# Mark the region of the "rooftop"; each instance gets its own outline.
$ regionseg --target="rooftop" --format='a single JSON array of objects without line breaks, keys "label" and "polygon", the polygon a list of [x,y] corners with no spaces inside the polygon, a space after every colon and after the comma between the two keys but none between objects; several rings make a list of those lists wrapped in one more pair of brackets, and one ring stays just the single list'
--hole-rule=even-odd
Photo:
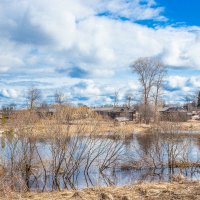
[{"label": "rooftop", "polygon": [[134,112],[135,110],[135,108],[133,107],[127,108],[129,107],[123,106],[115,106],[117,107],[112,106],[109,106],[105,107],[97,107],[93,109],[96,111],[100,111],[104,112],[102,111],[107,112]]}]

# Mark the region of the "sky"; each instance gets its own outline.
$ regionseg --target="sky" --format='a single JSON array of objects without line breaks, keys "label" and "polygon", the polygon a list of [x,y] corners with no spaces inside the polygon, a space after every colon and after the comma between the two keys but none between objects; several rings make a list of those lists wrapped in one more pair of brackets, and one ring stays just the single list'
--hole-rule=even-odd
[{"label": "sky", "polygon": [[21,106],[26,106],[26,93],[29,88],[35,87],[41,90],[44,101],[52,103],[55,91],[64,92],[66,100],[75,104],[81,103],[93,106],[113,103],[113,96],[116,90],[119,94],[119,99],[122,103],[125,96],[130,93],[136,100],[139,94],[140,88],[136,75],[131,72],[130,65],[140,57],[158,57],[163,60],[168,72],[164,85],[163,96],[166,102],[173,103],[181,102],[187,96],[194,95],[200,88],[200,22],[199,18],[200,0],[103,0],[0,0],[0,106],[15,103]]}]

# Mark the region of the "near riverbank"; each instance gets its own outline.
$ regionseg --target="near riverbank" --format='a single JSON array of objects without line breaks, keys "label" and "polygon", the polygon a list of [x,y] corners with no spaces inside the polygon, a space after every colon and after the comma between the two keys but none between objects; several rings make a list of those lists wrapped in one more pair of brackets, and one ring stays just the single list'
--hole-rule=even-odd
[{"label": "near riverbank", "polygon": [[61,200],[170,200],[174,199],[189,200],[196,200],[200,199],[200,182],[192,182],[182,181],[181,179],[177,181],[169,183],[164,182],[160,183],[139,183],[135,185],[129,186],[116,187],[116,186],[111,187],[107,187],[97,188],[99,187],[85,189],[80,191],[72,191],[68,190],[52,192],[38,193],[35,192],[18,194],[16,193],[8,193],[5,197],[1,196],[0,199],[14,199],[19,200],[17,199],[24,200]]}]

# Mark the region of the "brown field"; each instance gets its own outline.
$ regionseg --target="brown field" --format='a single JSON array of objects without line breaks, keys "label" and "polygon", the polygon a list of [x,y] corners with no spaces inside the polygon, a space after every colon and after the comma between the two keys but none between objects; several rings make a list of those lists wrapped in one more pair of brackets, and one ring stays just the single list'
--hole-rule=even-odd
[{"label": "brown field", "polygon": [[200,182],[196,182],[178,181],[180,182],[164,183],[139,183],[135,185],[129,186],[123,186],[119,187],[115,186],[111,187],[100,187],[90,188],[78,191],[69,191],[65,190],[56,192],[34,193],[35,192],[17,194],[19,193],[7,193],[7,195],[0,197],[0,199],[4,199],[28,200],[173,200],[179,199],[184,200],[196,200],[200,199]]},{"label": "brown field", "polygon": [[[59,107],[58,108],[58,112],[52,117],[47,117],[44,115],[40,118],[35,111],[24,110],[18,112],[9,119],[6,123],[2,123],[0,129],[9,132],[16,133],[16,135],[36,137],[44,138],[48,138],[58,136],[84,135],[113,135],[126,136],[135,133],[146,133],[150,132],[151,128],[157,127],[161,124],[165,124],[168,122],[161,122],[157,125],[154,123],[148,124],[136,123],[132,121],[126,122],[117,122],[108,118],[103,118],[95,112],[88,108]],[[181,130],[200,130],[200,121],[193,121],[191,120],[187,122],[178,122],[177,128]]]},{"label": "brown field", "polygon": [[56,136],[61,136],[84,135],[111,135],[115,134],[120,135],[129,135],[135,133],[142,133],[147,131],[152,125],[138,124],[131,121],[127,122],[118,122],[108,118],[103,118],[95,112],[88,109],[84,109],[70,108],[66,107],[59,111],[52,117],[45,117],[39,118],[37,114],[33,111],[21,111],[12,116],[7,122],[1,125],[0,129],[6,133],[16,134],[22,136],[28,136],[38,138],[50,138]]},{"label": "brown field", "polygon": [[[108,120],[98,119],[100,120],[92,119],[86,120],[78,120],[74,121],[71,123],[66,125],[64,124],[57,124],[55,121],[51,120],[41,120],[35,124],[24,129],[24,132],[26,136],[45,138],[49,138],[53,136],[56,136],[59,131],[59,135],[68,136],[75,135],[73,134],[80,135],[91,135],[95,136],[112,135],[127,136],[131,134],[136,133],[142,134],[150,132],[151,128],[155,127],[155,125],[153,124],[142,124],[131,122],[115,122],[112,120]],[[189,121],[187,122],[179,122],[178,126],[180,130],[196,131],[200,131],[200,121]],[[4,127],[0,128],[4,130],[8,130],[11,128],[9,127]],[[24,133],[22,132],[20,131],[20,133]]]},{"label": "brown field", "polygon": [[[52,136],[53,135],[55,136],[59,129],[59,135],[67,136],[76,135],[83,135],[104,136],[111,135],[124,136],[128,136],[134,133],[144,134],[146,133],[150,133],[152,128],[155,128],[155,124],[142,124],[131,122],[116,122],[112,120],[97,119],[88,119],[86,120],[78,120],[74,121],[71,123],[66,125],[64,124],[58,124],[51,120],[46,121],[46,120],[41,121],[35,126],[31,132],[31,137],[37,137],[48,138]],[[195,131],[200,131],[200,121],[189,121],[187,122],[179,122],[177,126],[178,130]],[[28,133],[30,131],[27,131],[27,135]],[[165,122],[161,123],[165,124]]]},{"label": "brown field", "polygon": [[200,131],[200,121],[194,120],[190,120],[186,122],[182,122],[181,124],[182,130],[195,130]]}]

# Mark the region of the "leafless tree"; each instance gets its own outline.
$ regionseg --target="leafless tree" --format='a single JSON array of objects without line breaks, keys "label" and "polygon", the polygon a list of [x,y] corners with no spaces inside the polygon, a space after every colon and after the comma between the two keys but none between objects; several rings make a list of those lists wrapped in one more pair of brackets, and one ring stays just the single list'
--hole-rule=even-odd
[{"label": "leafless tree", "polygon": [[116,90],[114,93],[114,106],[115,108],[118,104],[119,98],[119,91]]},{"label": "leafless tree", "polygon": [[194,93],[190,93],[192,94],[187,94],[182,98],[185,103],[185,108],[186,106],[187,111],[193,111],[193,108],[195,111],[196,105],[196,94]]},{"label": "leafless tree", "polygon": [[132,95],[131,93],[127,93],[125,96],[127,103],[127,107],[130,108],[131,107]]},{"label": "leafless tree", "polygon": [[27,93],[27,101],[29,109],[31,109],[31,110],[36,107],[41,98],[41,91],[38,89],[33,87],[29,89]]},{"label": "leafless tree", "polygon": [[159,103],[158,102],[158,98],[160,90],[162,85],[165,72],[163,63],[159,60],[154,58],[140,58],[134,62],[131,66],[132,69],[134,73],[136,73],[138,75],[139,81],[142,87],[142,96],[144,108],[143,110],[144,114],[144,121],[145,123],[149,123],[149,118],[148,113],[150,102],[150,98],[153,91],[154,90],[156,91],[155,96],[155,104]]},{"label": "leafless tree", "polygon": [[62,105],[64,102],[64,93],[63,93],[60,91],[56,91],[54,95],[55,100],[55,104],[56,103],[60,105]]},{"label": "leafless tree", "polygon": [[154,108],[154,120],[155,122],[158,118],[158,107],[161,102],[161,99],[160,98],[162,94],[161,92],[164,82],[164,77],[165,77],[167,73],[162,62],[158,61],[157,66],[157,74],[155,78],[154,86],[153,91]]}]

